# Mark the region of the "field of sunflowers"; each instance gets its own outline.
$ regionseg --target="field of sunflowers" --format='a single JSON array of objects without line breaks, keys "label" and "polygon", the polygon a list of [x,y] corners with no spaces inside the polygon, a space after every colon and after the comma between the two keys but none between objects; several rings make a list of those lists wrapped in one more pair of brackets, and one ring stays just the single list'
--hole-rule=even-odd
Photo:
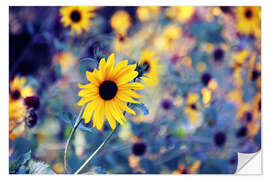
[{"label": "field of sunflowers", "polygon": [[44,7],[34,6],[30,7],[10,6],[9,12],[9,174],[230,174],[235,173],[237,166],[237,152],[250,153],[261,150],[261,8],[253,6],[222,7],[192,6],[128,6],[94,7],[86,6]]}]

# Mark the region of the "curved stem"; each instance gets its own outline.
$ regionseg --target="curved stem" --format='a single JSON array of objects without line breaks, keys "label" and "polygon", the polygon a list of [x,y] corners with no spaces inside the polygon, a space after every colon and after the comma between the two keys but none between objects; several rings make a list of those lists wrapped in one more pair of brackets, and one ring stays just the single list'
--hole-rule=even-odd
[{"label": "curved stem", "polygon": [[115,132],[119,126],[119,124],[117,124],[117,126],[106,138],[102,143],[95,151],[84,163],[74,174],[79,174],[87,165],[93,158],[102,148],[108,141],[112,136]]},{"label": "curved stem", "polygon": [[71,139],[80,123],[82,119],[81,120],[82,115],[87,103],[85,103],[82,107],[79,114],[78,118],[77,118],[74,126],[71,133],[68,138],[66,144],[64,154],[64,168],[66,173],[68,172],[67,165],[67,154],[69,146]]}]

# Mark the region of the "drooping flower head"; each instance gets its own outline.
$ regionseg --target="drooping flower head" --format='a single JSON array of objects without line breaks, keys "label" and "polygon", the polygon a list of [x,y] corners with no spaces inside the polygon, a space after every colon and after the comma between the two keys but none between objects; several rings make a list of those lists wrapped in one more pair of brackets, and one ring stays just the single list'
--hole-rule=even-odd
[{"label": "drooping flower head", "polygon": [[85,121],[85,123],[89,123],[93,116],[93,127],[95,127],[99,130],[101,130],[103,126],[105,118],[107,119],[112,129],[116,129],[116,121],[118,121],[122,126],[126,120],[122,110],[135,115],[137,114],[127,106],[126,102],[135,103],[141,103],[132,98],[141,98],[141,96],[132,90],[144,89],[144,85],[137,82],[129,82],[136,78],[138,74],[136,70],[136,64],[132,65],[128,65],[128,60],[121,61],[114,67],[115,62],[114,55],[115,54],[111,54],[106,61],[105,58],[100,59],[99,68],[94,70],[93,72],[86,72],[87,79],[91,83],[84,85],[79,84],[79,88],[83,89],[77,94],[82,97],[78,104],[80,107],[87,103],[82,117]]},{"label": "drooping flower head", "polygon": [[91,18],[92,18],[96,15],[92,11],[96,9],[96,7],[78,6],[71,6],[69,7],[62,7],[60,10],[60,15],[62,16],[61,21],[63,23],[64,27],[66,27],[70,26],[71,28],[71,33],[75,33],[78,35],[82,33],[82,31],[84,31],[88,32],[91,25],[92,25]]}]

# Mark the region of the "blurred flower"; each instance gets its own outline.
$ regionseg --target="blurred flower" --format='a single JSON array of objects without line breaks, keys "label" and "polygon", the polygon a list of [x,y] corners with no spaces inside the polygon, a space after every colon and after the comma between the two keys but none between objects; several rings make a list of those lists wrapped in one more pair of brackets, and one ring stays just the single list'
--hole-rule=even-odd
[{"label": "blurred flower", "polygon": [[162,51],[171,50],[174,48],[174,44],[175,44],[177,39],[182,35],[182,31],[181,27],[175,24],[171,24],[167,26],[166,26],[160,36],[161,37],[156,40],[159,41],[155,44],[159,47],[157,48]]},{"label": "blurred flower", "polygon": [[71,32],[72,34],[75,33],[78,35],[82,33],[82,31],[84,31],[88,32],[90,27],[91,27],[92,23],[90,19],[94,17],[95,16],[95,12],[94,14],[93,11],[95,8],[96,7],[80,6],[70,6],[66,7],[61,7],[60,10],[60,15],[62,16],[61,21],[65,27],[71,26]]},{"label": "blurred flower", "polygon": [[24,132],[24,119],[26,112],[26,108],[24,104],[23,98],[34,95],[34,91],[31,86],[25,86],[26,80],[25,76],[20,78],[21,77],[16,76],[10,83],[10,87],[9,106],[9,129],[10,139],[13,140],[17,138],[19,136]]},{"label": "blurred flower", "polygon": [[17,100],[21,98],[24,98],[28,96],[34,95],[34,90],[29,86],[25,86],[26,80],[26,78],[25,77],[21,77],[21,78],[17,76],[10,82],[10,93],[11,97],[13,100]]},{"label": "blurred flower", "polygon": [[131,45],[132,43],[130,39],[125,35],[123,35],[117,34],[113,41],[112,45],[113,49],[117,52],[120,52],[125,54],[129,54],[131,51],[131,47],[132,49]]},{"label": "blurred flower", "polygon": [[55,163],[52,168],[53,168],[53,169],[55,172],[60,174],[64,172],[64,168],[62,164],[63,163],[57,162],[59,163]]},{"label": "blurred flower", "polygon": [[24,101],[25,106],[29,109],[31,109],[31,108],[35,110],[39,108],[40,102],[39,97],[37,96],[29,96],[25,98]]},{"label": "blurred flower", "polygon": [[56,54],[53,58],[53,62],[58,63],[60,65],[62,74],[66,74],[70,69],[70,68],[74,66],[74,65],[77,61],[76,57],[74,56],[72,52],[66,51],[62,51],[64,52],[60,52]]},{"label": "blurred flower", "polygon": [[239,128],[236,133],[236,136],[239,138],[245,137],[247,134],[247,127],[245,126],[243,126]]},{"label": "blurred flower", "polygon": [[226,139],[227,139],[225,132],[219,131],[215,133],[214,136],[214,143],[217,145],[215,146],[221,147],[226,143]]},{"label": "blurred flower", "polygon": [[223,48],[216,48],[213,53],[213,58],[214,62],[220,63],[223,62],[224,58],[224,56],[225,52],[224,52]]},{"label": "blurred flower", "polygon": [[187,104],[188,106],[184,109],[184,113],[188,116],[190,121],[192,122],[190,123],[196,124],[197,122],[197,121],[199,114],[197,110],[198,110],[197,107],[198,109],[197,105],[198,106],[199,95],[195,93],[189,93],[187,97]]},{"label": "blurred flower", "polygon": [[13,100],[10,96],[9,98],[9,138],[12,140],[16,139],[19,136],[24,132],[23,119],[26,112],[26,108],[24,106],[22,101],[20,100]]},{"label": "blurred flower", "polygon": [[143,82],[152,87],[156,86],[159,82],[160,69],[161,65],[159,64],[159,60],[156,56],[156,53],[152,51],[148,50],[144,50],[141,55],[139,62],[139,64],[141,64],[145,67],[144,71],[144,75],[147,77],[142,77],[140,78],[144,81]]},{"label": "blurred flower", "polygon": [[127,34],[127,30],[128,30],[131,24],[131,18],[129,14],[125,11],[124,10],[120,10],[120,11],[115,12],[112,17],[110,21],[112,27],[116,32],[116,33],[121,35],[124,36]]},{"label": "blurred flower", "polygon": [[210,81],[212,77],[210,73],[206,72],[207,73],[203,73],[201,76],[201,82],[202,82],[204,86],[208,86],[208,84]]},{"label": "blurred flower", "polygon": [[114,69],[114,54],[111,54],[108,58],[106,63],[105,58],[100,60],[99,66],[99,70],[95,69],[91,72],[86,71],[86,76],[89,82],[91,83],[84,85],[79,84],[79,88],[84,88],[77,94],[82,97],[78,104],[80,106],[85,105],[83,104],[88,103],[84,111],[82,118],[84,118],[86,123],[90,122],[93,113],[93,127],[97,127],[98,131],[103,127],[104,121],[104,115],[107,118],[112,129],[115,129],[117,120],[121,125],[125,125],[122,120],[126,121],[126,119],[122,112],[121,108],[122,109],[132,114],[137,115],[134,111],[127,106],[125,102],[140,103],[132,98],[140,98],[141,96],[132,90],[142,89],[145,87],[141,84],[136,82],[130,83],[128,82],[137,77],[138,73],[135,69],[137,64],[132,65],[128,65],[128,60],[122,61],[117,64]]},{"label": "blurred flower", "polygon": [[140,20],[141,21],[147,21],[158,15],[160,12],[160,7],[158,6],[141,6],[139,7],[138,7],[136,12],[138,17]]},{"label": "blurred flower", "polygon": [[173,104],[173,102],[169,99],[163,99],[161,103],[162,108],[166,110],[170,110],[172,108]]},{"label": "blurred flower", "polygon": [[190,20],[194,13],[194,7],[192,6],[171,6],[173,7],[168,7],[166,10],[166,16],[172,19],[175,19],[179,21],[180,22],[186,22]]},{"label": "blurred flower", "polygon": [[143,142],[138,142],[132,145],[132,151],[135,156],[140,156],[144,155],[147,149],[147,147],[145,143]]},{"label": "blurred flower", "polygon": [[178,167],[178,170],[173,171],[173,174],[192,174],[197,172],[201,165],[201,161],[200,160],[196,160],[193,164],[188,167],[187,168],[184,164],[180,164]]},{"label": "blurred flower", "polygon": [[255,35],[256,37],[260,36],[261,12],[261,11],[260,7],[250,6],[238,6],[240,7],[235,7],[235,11],[237,23],[237,27],[239,32],[244,35]]},{"label": "blurred flower", "polygon": [[206,88],[202,88],[201,90],[202,96],[203,104],[207,105],[211,102],[212,98],[212,93],[210,89]]},{"label": "blurred flower", "polygon": [[258,121],[254,122],[247,123],[247,133],[250,138],[254,137],[259,132],[260,128],[260,122]]}]

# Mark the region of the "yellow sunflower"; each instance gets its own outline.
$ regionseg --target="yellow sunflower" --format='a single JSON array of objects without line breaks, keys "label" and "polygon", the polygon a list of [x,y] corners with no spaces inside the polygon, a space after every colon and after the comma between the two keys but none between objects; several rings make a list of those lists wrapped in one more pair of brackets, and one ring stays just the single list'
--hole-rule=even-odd
[{"label": "yellow sunflower", "polygon": [[160,7],[158,6],[141,6],[137,8],[136,13],[139,19],[139,20],[144,22],[150,20],[152,18],[157,16],[160,12]]},{"label": "yellow sunflower", "polygon": [[21,78],[17,76],[16,76],[10,84],[10,89],[11,99],[13,100],[17,100],[21,98],[25,98],[25,97],[34,95],[34,91],[31,86],[25,86],[26,80],[26,78],[25,77],[21,77]]},{"label": "yellow sunflower", "polygon": [[260,7],[250,6],[238,6],[240,7],[236,7],[235,11],[236,15],[237,25],[238,31],[242,34],[246,35],[250,35],[252,34],[256,36],[256,37],[260,36],[260,32],[261,16],[261,11]]},{"label": "yellow sunflower", "polygon": [[92,23],[90,19],[94,17],[96,15],[92,12],[95,8],[96,7],[78,6],[70,6],[68,7],[61,7],[60,10],[60,15],[62,16],[61,21],[65,27],[71,26],[71,33],[75,33],[74,32],[78,35],[82,33],[83,30],[87,32],[88,32],[89,28],[91,27]]},{"label": "yellow sunflower", "polygon": [[121,61],[114,67],[115,60],[114,58],[114,54],[111,54],[108,58],[106,63],[105,58],[100,61],[98,70],[96,69],[92,72],[86,72],[86,76],[90,83],[85,85],[78,84],[78,86],[83,89],[79,91],[78,95],[82,97],[78,103],[77,103],[79,107],[87,103],[82,117],[85,121],[85,123],[89,123],[93,114],[93,127],[95,127],[99,130],[101,130],[103,126],[105,118],[106,117],[112,129],[116,129],[116,120],[122,125],[124,125],[123,121],[127,121],[122,111],[123,110],[129,113],[136,115],[136,114],[133,110],[129,108],[125,102],[136,103],[141,103],[132,98],[141,98],[141,96],[132,90],[144,89],[144,85],[137,82],[128,83],[132,80],[137,77],[138,73],[135,69],[137,64],[132,65],[128,65],[128,60]]},{"label": "yellow sunflower", "polygon": [[131,18],[129,14],[125,11],[124,10],[120,10],[120,11],[115,12],[112,17],[110,21],[111,25],[111,27],[117,32],[115,33],[122,35],[120,36],[125,36],[127,34],[127,30],[128,30],[131,24]]},{"label": "yellow sunflower", "polygon": [[194,11],[195,11],[193,6],[171,6],[173,7],[168,7],[165,12],[167,17],[169,17],[169,18],[178,20],[180,22],[185,22],[189,21],[192,17],[194,13]]},{"label": "yellow sunflower", "polygon": [[152,87],[157,85],[158,84],[160,80],[159,81],[160,69],[161,65],[159,64],[159,60],[156,56],[155,52],[153,52],[149,50],[144,50],[141,55],[141,57],[139,61],[139,65],[140,64],[144,65],[146,69],[144,70],[146,71],[144,75],[147,76],[141,78],[147,85],[152,86]]}]

